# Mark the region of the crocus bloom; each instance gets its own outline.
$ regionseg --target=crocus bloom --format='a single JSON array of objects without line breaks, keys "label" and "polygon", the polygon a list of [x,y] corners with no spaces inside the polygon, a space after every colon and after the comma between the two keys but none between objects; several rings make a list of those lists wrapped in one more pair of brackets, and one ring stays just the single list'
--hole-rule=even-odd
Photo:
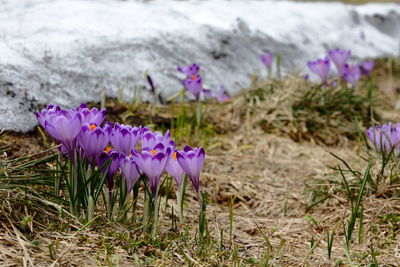
[{"label": "crocus bloom", "polygon": [[200,196],[199,188],[200,184],[200,173],[204,162],[205,156],[205,152],[202,147],[193,149],[187,145],[183,151],[177,151],[176,156],[179,164],[182,168],[184,172],[188,175],[192,183],[197,194]]},{"label": "crocus bloom", "polygon": [[346,64],[343,69],[343,78],[346,82],[351,84],[354,87],[361,77],[361,72],[360,68],[356,65],[350,65]]},{"label": "crocus bloom", "polygon": [[78,109],[78,112],[80,112],[82,116],[82,124],[86,123],[98,125],[102,125],[101,124],[105,118],[106,113],[106,109],[99,110],[95,107],[91,109],[87,108],[87,105],[82,103]]},{"label": "crocus bloom", "polygon": [[123,157],[124,159],[124,155],[119,152],[107,149],[105,150],[107,151],[102,152],[97,159],[97,164],[100,168],[107,160],[111,160],[109,167],[107,165],[103,166],[102,171],[103,174],[106,171],[108,167],[108,172],[106,174],[106,184],[109,189],[110,193],[112,189],[114,184],[114,177],[120,167],[120,162]]},{"label": "crocus bloom", "polygon": [[260,57],[263,64],[269,69],[273,68],[272,67],[273,60],[274,58],[274,54],[272,53],[268,53],[261,55],[261,57]]},{"label": "crocus bloom", "polygon": [[36,112],[36,116],[38,121],[43,128],[45,127],[45,122],[51,115],[58,114],[61,110],[61,108],[59,106],[55,105],[48,105],[47,108],[44,109],[39,112],[39,111]]},{"label": "crocus bloom", "polygon": [[213,98],[214,96],[213,92],[212,91],[207,89],[203,89],[203,91],[204,95],[208,98]]},{"label": "crocus bloom", "polygon": [[173,177],[176,183],[178,188],[180,188],[183,180],[184,172],[177,160],[177,153],[176,151],[172,153],[171,157],[166,166],[166,172],[172,177]]},{"label": "crocus bloom", "polygon": [[329,57],[335,65],[339,73],[339,75],[342,75],[343,69],[344,67],[351,55],[351,51],[350,50],[346,50],[334,49],[328,52]]},{"label": "crocus bloom", "polygon": [[190,77],[197,74],[199,72],[199,68],[200,69],[198,64],[193,63],[192,65],[186,66],[180,66],[176,69],[179,69],[177,70],[184,74],[188,77]]},{"label": "crocus bloom", "polygon": [[78,143],[83,150],[84,154],[92,165],[93,167],[96,162],[97,158],[104,150],[107,146],[109,142],[110,135],[112,127],[108,122],[102,127],[98,126],[94,124],[89,124],[87,123],[82,126],[81,131],[77,138]]},{"label": "crocus bloom", "polygon": [[374,61],[367,61],[363,63],[360,66],[364,74],[369,77],[372,70],[374,66]]},{"label": "crocus bloom", "polygon": [[232,102],[232,98],[226,93],[226,90],[224,86],[222,85],[221,85],[219,90],[216,96],[216,99],[221,103]]},{"label": "crocus bloom", "polygon": [[138,171],[138,167],[133,159],[129,157],[125,157],[120,159],[120,166],[122,173],[126,180],[128,192],[132,191],[133,187],[137,181],[139,179],[140,175]]},{"label": "crocus bloom", "polygon": [[68,152],[72,152],[75,147],[76,138],[80,132],[81,128],[81,123],[82,119],[80,113],[69,112],[65,110],[62,110],[57,113],[51,115],[47,117],[44,123],[44,127],[47,132],[55,139],[63,144]]},{"label": "crocus bloom", "polygon": [[169,147],[165,149],[165,147],[161,144],[156,145],[152,151],[142,150],[141,154],[134,149],[132,151],[132,157],[143,173],[146,174],[149,180],[154,200],[157,199],[158,187],[162,173],[164,172],[166,166],[171,155],[171,150]]},{"label": "crocus bloom", "polygon": [[183,81],[183,84],[189,92],[190,91],[195,97],[195,98],[197,102],[200,98],[200,93],[202,92],[203,88],[202,83],[202,79],[200,75],[192,75]]},{"label": "crocus bloom", "polygon": [[367,137],[372,143],[375,147],[377,151],[382,152],[388,154],[393,150],[397,153],[399,151],[400,139],[400,124],[398,123],[392,126],[392,122],[384,125],[377,125],[379,126],[369,128],[367,132]]},{"label": "crocus bloom", "polygon": [[318,75],[321,79],[324,84],[326,83],[329,75],[330,67],[330,62],[328,58],[324,58],[326,59],[318,59],[315,61],[309,61],[308,64],[307,64],[311,71]]},{"label": "crocus bloom", "polygon": [[137,144],[141,137],[142,133],[142,128],[141,126],[137,127],[132,127],[129,125],[125,125],[117,123],[115,123],[114,127],[111,132],[110,139],[111,142],[114,149],[123,153],[126,155],[129,155],[131,151]]},{"label": "crocus bloom", "polygon": [[143,133],[143,134],[141,138],[142,148],[142,150],[152,151],[157,145],[161,143],[162,144],[164,148],[171,147],[169,148],[174,149],[175,145],[174,141],[170,139],[170,132],[171,131],[167,130],[164,135],[160,132],[154,132],[154,133],[149,130],[148,130]]}]

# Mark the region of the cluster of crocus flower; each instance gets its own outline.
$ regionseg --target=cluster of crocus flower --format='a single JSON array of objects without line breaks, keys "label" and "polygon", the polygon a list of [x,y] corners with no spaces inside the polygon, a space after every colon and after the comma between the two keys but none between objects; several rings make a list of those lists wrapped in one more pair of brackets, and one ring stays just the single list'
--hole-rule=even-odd
[{"label": "cluster of crocus flower", "polygon": [[[206,153],[203,148],[192,148],[186,145],[183,150],[178,150],[168,131],[164,134],[150,131],[147,127],[134,127],[117,123],[113,125],[108,122],[103,123],[105,118],[106,110],[94,108],[90,109],[83,103],[79,108],[66,110],[54,105],[50,105],[36,114],[39,123],[47,132],[51,136],[60,143],[64,154],[69,156],[72,166],[77,160],[83,161],[87,159],[91,170],[97,169],[105,174],[105,183],[109,191],[108,197],[111,198],[116,174],[120,171],[122,176],[126,182],[127,191],[130,192],[140,177],[148,177],[144,180],[148,185],[152,198],[156,203],[160,187],[160,179],[163,174],[167,173],[174,178],[179,190],[182,190],[182,183],[185,173],[189,178],[200,201],[201,196],[199,191],[200,175]],[[85,180],[83,184],[88,184]]]},{"label": "cluster of crocus flower", "polygon": [[379,125],[372,127],[367,130],[366,135],[368,139],[378,152],[383,152],[381,153],[388,154],[393,153],[397,155],[400,149],[400,124],[398,123],[392,126],[392,123],[387,123],[389,124]]},{"label": "cluster of crocus flower", "polygon": [[184,87],[190,92],[194,95],[196,101],[199,102],[202,93],[208,98],[215,98],[218,102],[222,103],[231,102],[232,99],[227,92],[224,86],[222,84],[217,92],[214,92],[203,88],[203,80],[199,73],[200,69],[199,65],[195,63],[187,66],[179,66],[177,69],[186,76],[183,82]]},{"label": "cluster of crocus flower", "polygon": [[[369,77],[374,65],[374,61],[367,61],[359,65],[355,64],[351,64],[348,62],[351,56],[351,51],[349,50],[333,49],[328,51],[327,57],[318,59],[314,61],[309,61],[307,64],[311,71],[319,76],[323,84],[328,85],[328,79],[331,73],[331,62],[336,68],[337,72],[337,76],[346,83],[351,85],[354,88],[359,80],[360,80],[363,74]],[[331,85],[337,84],[335,80]]]}]

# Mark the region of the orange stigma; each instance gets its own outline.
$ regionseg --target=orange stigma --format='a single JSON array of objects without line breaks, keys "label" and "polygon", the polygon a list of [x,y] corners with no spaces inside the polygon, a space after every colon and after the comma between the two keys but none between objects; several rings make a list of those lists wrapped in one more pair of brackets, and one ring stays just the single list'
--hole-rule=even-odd
[{"label": "orange stigma", "polygon": [[105,151],[108,155],[110,153],[111,149],[111,147],[106,147]]},{"label": "orange stigma", "polygon": [[90,126],[90,130],[93,131],[96,127],[96,125],[95,124],[91,124]]},{"label": "orange stigma", "polygon": [[151,150],[152,155],[154,156],[155,155],[157,151],[155,150]]},{"label": "orange stigma", "polygon": [[197,76],[196,75],[192,75],[191,77],[195,82],[197,80]]},{"label": "orange stigma", "polygon": [[172,155],[173,159],[176,160],[177,160],[177,156],[175,155],[178,153],[174,152]]}]

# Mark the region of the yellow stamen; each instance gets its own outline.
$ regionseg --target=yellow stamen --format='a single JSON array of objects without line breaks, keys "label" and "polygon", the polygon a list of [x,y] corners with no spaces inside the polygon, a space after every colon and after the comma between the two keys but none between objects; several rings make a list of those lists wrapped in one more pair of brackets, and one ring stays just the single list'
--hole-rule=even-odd
[{"label": "yellow stamen", "polygon": [[90,126],[90,130],[93,131],[96,127],[96,125],[95,124],[91,124]]},{"label": "yellow stamen", "polygon": [[111,147],[106,147],[105,151],[108,155],[110,153],[111,149]]},{"label": "yellow stamen", "polygon": [[177,160],[176,152],[175,151],[172,155],[173,159],[176,160]]},{"label": "yellow stamen", "polygon": [[152,155],[154,156],[155,155],[157,151],[155,150],[151,150]]},{"label": "yellow stamen", "polygon": [[192,75],[191,77],[195,82],[197,80],[197,76],[196,75]]}]

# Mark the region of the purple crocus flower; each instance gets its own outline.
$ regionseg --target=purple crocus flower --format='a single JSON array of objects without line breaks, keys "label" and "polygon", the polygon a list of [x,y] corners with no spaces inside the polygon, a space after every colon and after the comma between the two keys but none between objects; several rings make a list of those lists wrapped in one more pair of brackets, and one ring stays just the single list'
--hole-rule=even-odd
[{"label": "purple crocus flower", "polygon": [[200,69],[198,64],[193,63],[192,65],[186,66],[180,66],[176,69],[179,69],[177,70],[184,74],[188,77],[190,77],[195,75],[199,72],[199,68]]},{"label": "purple crocus flower", "polygon": [[175,145],[174,141],[170,139],[170,132],[171,131],[167,130],[164,135],[160,132],[154,132],[154,133],[149,130],[148,130],[143,133],[143,134],[141,138],[142,148],[142,150],[152,151],[157,145],[161,143],[165,148],[169,147],[174,150]]},{"label": "purple crocus flower", "polygon": [[207,99],[208,98],[213,98],[214,96],[213,92],[212,91],[207,89],[203,89],[203,92]]},{"label": "purple crocus flower", "polygon": [[328,53],[330,59],[335,65],[338,71],[339,75],[342,75],[344,67],[351,55],[351,51],[349,50],[341,50],[337,48],[337,49],[330,50]]},{"label": "purple crocus flower", "polygon": [[269,69],[273,68],[272,67],[273,60],[274,58],[274,54],[272,53],[267,53],[260,56],[260,57],[263,64]]},{"label": "purple crocus flower", "polygon": [[109,143],[110,135],[112,129],[111,125],[107,122],[103,127],[98,126],[94,124],[89,124],[87,123],[82,126],[81,131],[77,138],[78,144],[83,150],[84,155],[87,157],[92,166],[96,163],[97,157],[102,153]]},{"label": "purple crocus flower", "polygon": [[132,191],[133,187],[137,181],[139,179],[140,175],[138,171],[138,167],[133,159],[129,157],[125,157],[120,159],[120,166],[122,173],[126,180],[128,192]]},{"label": "purple crocus flower", "polygon": [[400,124],[398,123],[393,126],[392,127],[392,123],[387,123],[389,124],[375,126],[368,129],[367,134],[368,139],[372,142],[378,152],[382,152],[388,154],[394,150],[396,154],[399,150],[400,140]]},{"label": "purple crocus flower", "polygon": [[351,84],[353,88],[356,84],[360,79],[361,77],[361,72],[360,68],[356,65],[350,65],[346,64],[343,69],[343,78],[346,82]]},{"label": "purple crocus flower", "polygon": [[360,67],[365,75],[368,77],[369,77],[372,70],[375,64],[375,62],[371,60],[372,61],[367,61],[361,64]]},{"label": "purple crocus flower", "polygon": [[77,111],[81,113],[82,117],[82,122],[83,124],[86,123],[98,125],[102,125],[100,124],[104,121],[106,114],[106,109],[99,110],[95,107],[91,109],[88,108],[86,104],[81,104]]},{"label": "purple crocus flower", "polygon": [[200,93],[203,91],[202,80],[201,76],[199,75],[192,75],[183,81],[183,84],[189,92],[190,91],[195,97],[196,101],[199,101],[200,97]]},{"label": "purple crocus flower", "polygon": [[39,112],[39,111],[36,112],[36,116],[38,121],[43,128],[45,127],[45,121],[52,115],[58,115],[61,110],[61,108],[59,106],[55,105],[48,105],[47,108],[44,109]]},{"label": "purple crocus flower", "polygon": [[216,98],[220,104],[221,103],[232,102],[232,97],[227,94],[224,85],[221,85],[218,92],[216,96]]},{"label": "purple crocus flower", "polygon": [[330,62],[328,58],[324,58],[326,59],[318,59],[315,61],[309,61],[307,64],[310,70],[319,76],[324,84],[326,84],[329,75],[330,67]]},{"label": "purple crocus flower", "polygon": [[107,167],[108,167],[108,171],[106,175],[106,185],[108,188],[111,193],[114,183],[114,177],[120,167],[120,161],[125,157],[122,153],[115,151],[111,150],[107,147],[106,151],[102,152],[97,159],[97,164],[100,168],[107,160],[111,160],[109,167],[108,166],[103,166],[102,170],[101,170],[103,174],[107,169]]},{"label": "purple crocus flower", "polygon": [[132,151],[132,157],[138,166],[141,171],[146,174],[149,180],[153,196],[156,201],[158,193],[158,188],[161,176],[164,171],[169,159],[171,155],[171,148],[165,148],[163,144],[160,143],[154,147],[151,151],[143,150],[140,155],[134,148]]},{"label": "purple crocus flower", "polygon": [[180,188],[183,180],[183,177],[185,173],[177,160],[177,151],[173,152],[171,157],[167,164],[165,169],[168,174],[172,177],[173,177],[176,183],[178,188]]},{"label": "purple crocus flower", "polygon": [[205,156],[205,152],[202,147],[193,149],[187,145],[183,151],[177,151],[176,156],[179,164],[183,170],[189,177],[199,198],[200,198],[200,193],[199,189],[200,183],[200,173],[204,162]]},{"label": "purple crocus flower", "polygon": [[55,113],[47,117],[44,122],[44,127],[47,132],[55,139],[64,145],[68,152],[72,152],[75,147],[76,138],[80,132],[82,123],[82,119],[80,113],[69,112],[65,110],[61,110],[57,113]]},{"label": "purple crocus flower", "polygon": [[141,137],[143,129],[141,126],[137,127],[132,127],[129,125],[125,125],[117,123],[115,123],[114,128],[113,128],[110,136],[110,140],[114,149],[123,153],[126,155],[129,155],[131,151],[137,144]]}]

